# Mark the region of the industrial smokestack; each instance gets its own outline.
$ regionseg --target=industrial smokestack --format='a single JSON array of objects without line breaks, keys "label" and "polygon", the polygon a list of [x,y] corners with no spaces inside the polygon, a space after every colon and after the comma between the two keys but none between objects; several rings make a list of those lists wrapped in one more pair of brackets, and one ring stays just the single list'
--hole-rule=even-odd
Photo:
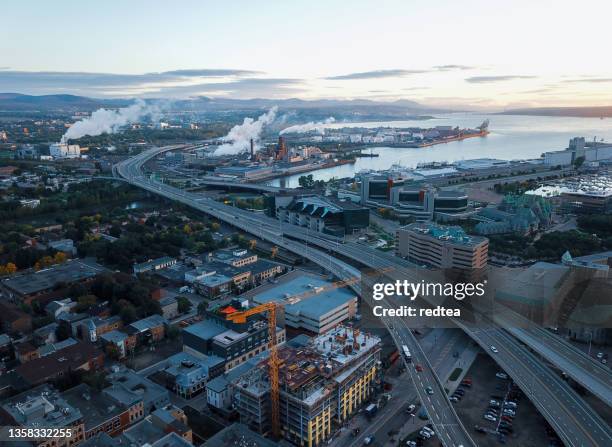
[{"label": "industrial smokestack", "polygon": [[254,149],[254,141],[252,137],[250,140],[250,160],[253,161],[255,160]]},{"label": "industrial smokestack", "polygon": [[285,160],[287,157],[287,149],[284,137],[280,136],[279,137],[278,142],[277,155],[276,159],[279,160]]}]

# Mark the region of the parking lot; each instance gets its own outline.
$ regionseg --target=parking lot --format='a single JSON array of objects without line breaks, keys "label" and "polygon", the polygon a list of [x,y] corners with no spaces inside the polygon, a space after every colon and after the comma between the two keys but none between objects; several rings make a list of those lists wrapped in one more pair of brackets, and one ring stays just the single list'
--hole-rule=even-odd
[{"label": "parking lot", "polygon": [[[455,405],[456,410],[467,430],[479,446],[498,446],[503,443],[509,446],[525,447],[549,445],[549,440],[545,430],[547,423],[525,396],[510,394],[512,398],[507,400],[516,402],[515,417],[511,420],[512,432],[506,434],[502,443],[497,432],[500,422],[500,415],[503,415],[504,401],[511,387],[511,380],[495,377],[501,371],[495,362],[487,355],[479,354],[466,376],[471,379],[472,387],[466,387],[462,397]],[[500,407],[496,409],[498,415],[493,417],[491,421],[484,418],[485,413],[489,410],[490,400],[495,400]],[[477,431],[475,426],[482,427],[484,433]]]}]

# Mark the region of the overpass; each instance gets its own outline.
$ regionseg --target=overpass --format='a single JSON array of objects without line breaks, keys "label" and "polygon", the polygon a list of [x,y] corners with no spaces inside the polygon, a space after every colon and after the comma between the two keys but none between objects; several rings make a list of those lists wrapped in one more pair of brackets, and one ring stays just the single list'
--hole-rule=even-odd
[{"label": "overpass", "polygon": [[[113,168],[114,173],[129,182],[146,190],[180,202],[228,223],[240,229],[293,252],[326,269],[340,279],[349,279],[361,276],[359,270],[333,257],[328,253],[317,249],[309,245],[286,238],[275,226],[263,225],[253,221],[253,214],[206,198],[146,179],[140,172],[142,165],[150,158],[164,151],[173,150],[169,148],[157,148],[120,163]],[[386,327],[393,335],[397,343],[408,344],[425,367],[416,379],[415,372],[411,370],[411,377],[422,403],[428,414],[440,440],[445,447],[475,446],[476,445],[461,422],[440,381],[408,327],[401,323],[395,328]],[[355,282],[352,286],[357,294],[361,295],[361,285]],[[426,390],[429,386],[435,391],[434,395],[429,395]],[[383,320],[383,324],[387,325],[389,320]],[[409,372],[411,365],[406,365]]]},{"label": "overpass", "polygon": [[[252,191],[272,193],[280,193],[293,189],[291,188],[284,188],[261,184],[255,183],[250,183],[238,182],[231,180],[224,181],[226,180],[204,178],[192,180],[192,184],[196,188],[200,186],[213,186],[222,188],[243,190],[248,191]],[[193,187],[189,189],[195,189]]]},{"label": "overpass", "polygon": [[[145,179],[140,172],[141,165],[154,155],[173,148],[156,148],[118,165],[114,171],[131,183],[173,200],[177,200],[296,253],[324,267],[340,278],[355,276],[356,270],[336,259],[321,249],[340,254],[371,268],[381,269],[392,265],[397,268],[392,276],[403,279],[415,273],[405,269],[411,265],[405,261],[359,244],[345,244],[321,234],[311,235],[302,228],[290,226],[269,218],[226,206],[217,202]],[[563,381],[537,357],[524,346],[502,329],[482,330],[457,322],[461,328],[485,349],[494,344],[500,352],[492,357],[508,372],[528,396],[567,445],[612,445],[612,439],[609,426]],[[442,400],[428,403],[426,396],[422,402],[430,415],[443,414],[440,418],[432,420],[444,445],[473,445],[448,399],[445,395]],[[419,352],[419,348],[410,340],[409,331],[402,319],[393,319],[392,323],[383,318],[384,325],[402,328],[390,330],[397,343],[405,342]],[[602,372],[588,370],[589,362],[576,366],[573,374],[585,381],[600,380],[595,377]],[[432,371],[433,376],[424,382],[436,390],[439,380]],[[455,422],[449,425],[444,422],[447,413],[453,415]],[[452,433],[445,426],[461,427],[460,434]],[[545,341],[547,348],[558,353],[559,347]],[[415,387],[423,392],[425,384],[415,382]],[[534,340],[533,334],[526,332],[525,340]],[[610,379],[609,374],[604,378],[603,385]],[[537,340],[547,340],[543,336]],[[445,439],[447,433],[451,440]],[[287,237],[302,241],[298,242]]]}]

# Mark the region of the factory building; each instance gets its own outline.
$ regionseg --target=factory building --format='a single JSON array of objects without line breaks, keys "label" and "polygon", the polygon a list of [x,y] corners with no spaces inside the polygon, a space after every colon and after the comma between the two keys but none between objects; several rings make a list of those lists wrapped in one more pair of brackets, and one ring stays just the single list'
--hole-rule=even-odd
[{"label": "factory building", "polygon": [[413,262],[430,266],[436,268],[449,269],[480,269],[486,267],[488,260],[488,239],[480,236],[468,236],[460,226],[445,226],[423,223],[414,223],[398,229],[396,235],[396,254]]},{"label": "factory building", "polygon": [[599,161],[612,159],[612,144],[600,142],[587,142],[584,137],[573,137],[570,141],[567,149],[560,151],[552,151],[543,153],[544,164],[550,166],[567,166],[571,165],[579,158],[584,157],[585,162]]},{"label": "factory building", "polygon": [[277,218],[283,222],[308,228],[313,231],[330,234],[341,237],[345,234],[350,234],[369,227],[369,211],[366,207],[362,207],[349,201],[342,201],[316,195],[296,197],[285,206],[279,206],[276,210]]},{"label": "factory building", "polygon": [[406,179],[391,176],[371,175],[364,175],[361,179],[361,203],[366,206],[391,209],[400,217],[413,218],[418,221],[436,220],[450,220],[458,218],[468,213],[468,196],[463,190],[439,190],[427,185],[412,183],[407,183]]},{"label": "factory building", "polygon": [[54,159],[73,158],[79,158],[81,153],[80,145],[71,145],[61,142],[59,143],[49,145],[50,154]]},{"label": "factory building", "polygon": [[[298,446],[313,447],[324,445],[334,432],[368,400],[376,383],[380,380],[379,374],[380,338],[346,327],[340,326],[327,334],[316,338],[304,347],[296,348],[287,346],[280,350],[281,366],[279,374],[280,382],[280,415],[281,433],[283,437]],[[270,423],[270,386],[267,361],[263,361],[232,383],[234,404],[240,416],[240,422],[261,433],[267,433]]]}]

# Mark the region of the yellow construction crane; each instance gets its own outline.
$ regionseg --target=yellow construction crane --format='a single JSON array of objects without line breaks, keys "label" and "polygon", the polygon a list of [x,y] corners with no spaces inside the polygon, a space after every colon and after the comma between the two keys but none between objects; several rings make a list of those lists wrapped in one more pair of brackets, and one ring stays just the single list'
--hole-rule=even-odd
[{"label": "yellow construction crane", "polygon": [[271,397],[272,409],[271,413],[272,433],[275,438],[279,438],[280,434],[279,395],[279,371],[280,361],[278,355],[276,339],[276,303],[266,303],[244,311],[239,311],[228,314],[225,318],[236,323],[246,323],[248,317],[253,315],[267,312],[268,328],[270,347],[269,365]]}]

